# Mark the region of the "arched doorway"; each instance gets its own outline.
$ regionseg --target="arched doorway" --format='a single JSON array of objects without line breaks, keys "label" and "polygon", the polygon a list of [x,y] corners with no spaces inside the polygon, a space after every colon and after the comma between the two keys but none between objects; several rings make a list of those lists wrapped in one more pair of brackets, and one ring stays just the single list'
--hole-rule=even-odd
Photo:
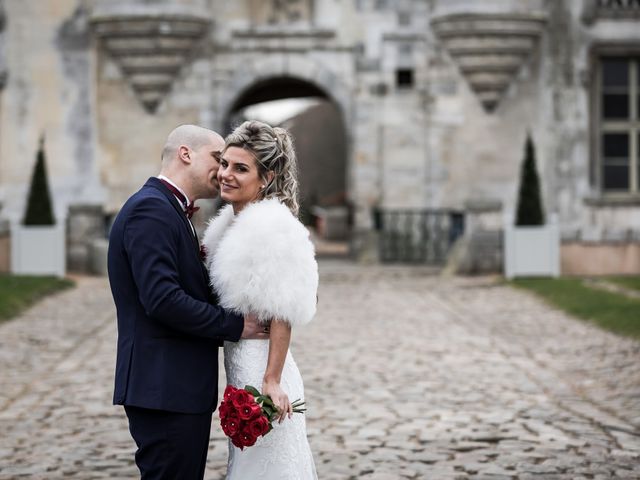
[{"label": "arched doorway", "polygon": [[301,219],[309,225],[320,226],[319,234],[327,240],[347,240],[350,209],[347,192],[347,167],[348,143],[343,112],[334,99],[329,96],[325,90],[310,81],[292,76],[275,76],[261,79],[242,90],[230,104],[223,123],[226,134],[245,119],[257,119],[289,129],[294,138],[299,168],[301,211]]}]

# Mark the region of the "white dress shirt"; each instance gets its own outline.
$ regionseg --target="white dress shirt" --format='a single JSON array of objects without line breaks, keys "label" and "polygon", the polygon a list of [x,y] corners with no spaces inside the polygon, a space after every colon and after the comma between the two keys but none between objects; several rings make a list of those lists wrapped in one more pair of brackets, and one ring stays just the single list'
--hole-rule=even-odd
[{"label": "white dress shirt", "polygon": [[[171,180],[167,177],[163,175],[158,175],[157,179],[163,180],[170,184],[180,192],[184,197],[187,201],[187,206],[191,205],[191,201],[184,191]],[[178,201],[184,211],[186,212],[185,206],[183,204],[180,198],[174,195],[174,196]],[[192,233],[196,235],[195,229],[190,219],[187,219],[191,227]]]}]

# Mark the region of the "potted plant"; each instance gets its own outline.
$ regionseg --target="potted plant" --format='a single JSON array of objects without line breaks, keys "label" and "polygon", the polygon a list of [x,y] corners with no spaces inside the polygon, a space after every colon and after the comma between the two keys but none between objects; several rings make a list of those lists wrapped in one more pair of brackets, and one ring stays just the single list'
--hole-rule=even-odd
[{"label": "potted plant", "polygon": [[505,235],[504,239],[505,253],[504,262],[505,276],[508,278],[528,276],[550,276],[557,277],[559,273],[559,250],[560,246],[558,226],[554,223],[545,222],[545,216],[540,191],[540,183],[536,167],[535,152],[533,141],[528,134],[525,146],[525,156],[522,164],[516,214],[515,226],[508,222],[505,226]]},{"label": "potted plant", "polygon": [[48,182],[43,137],[40,142],[30,186],[25,215],[21,223],[13,225],[11,246],[12,258],[12,272],[16,274],[41,275],[55,275],[61,277],[65,275],[65,243],[63,223],[57,224],[54,215]]}]

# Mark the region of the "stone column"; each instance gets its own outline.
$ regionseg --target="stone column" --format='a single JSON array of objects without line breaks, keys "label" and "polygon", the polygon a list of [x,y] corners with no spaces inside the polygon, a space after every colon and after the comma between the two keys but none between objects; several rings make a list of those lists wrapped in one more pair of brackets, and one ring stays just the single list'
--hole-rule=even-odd
[{"label": "stone column", "polygon": [[[11,266],[11,241],[10,222],[4,218],[0,218],[0,273],[6,273],[10,272]],[[0,212],[2,209],[2,205],[0,202]]]},{"label": "stone column", "polygon": [[491,199],[479,199],[468,201],[465,205],[466,212],[465,219],[465,234],[457,240],[448,259],[445,271],[449,273],[464,273],[468,274],[487,273],[497,273],[502,271],[503,263],[503,217],[502,204],[499,200]]},{"label": "stone column", "polygon": [[92,246],[95,242],[102,241],[106,241],[106,234],[105,213],[102,205],[80,204],[69,206],[69,210],[67,218],[67,270],[72,272],[95,273],[105,273],[95,271],[91,264],[97,263],[91,257],[91,252],[95,250]]}]

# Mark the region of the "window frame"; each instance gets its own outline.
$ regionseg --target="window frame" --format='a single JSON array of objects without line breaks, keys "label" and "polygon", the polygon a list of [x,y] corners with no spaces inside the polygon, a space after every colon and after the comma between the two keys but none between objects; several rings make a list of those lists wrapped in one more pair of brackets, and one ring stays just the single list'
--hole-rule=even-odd
[{"label": "window frame", "polygon": [[[598,45],[591,50],[591,67],[593,72],[590,98],[591,140],[591,153],[590,184],[597,191],[600,198],[606,200],[640,200],[640,52],[639,46],[617,45]],[[603,78],[602,59],[618,57],[631,62],[632,66],[629,78],[629,112],[630,116],[628,120],[603,120],[602,115]],[[628,190],[608,190],[604,188],[604,173],[603,134],[607,132],[623,132],[629,134],[629,174],[630,184]]]}]

